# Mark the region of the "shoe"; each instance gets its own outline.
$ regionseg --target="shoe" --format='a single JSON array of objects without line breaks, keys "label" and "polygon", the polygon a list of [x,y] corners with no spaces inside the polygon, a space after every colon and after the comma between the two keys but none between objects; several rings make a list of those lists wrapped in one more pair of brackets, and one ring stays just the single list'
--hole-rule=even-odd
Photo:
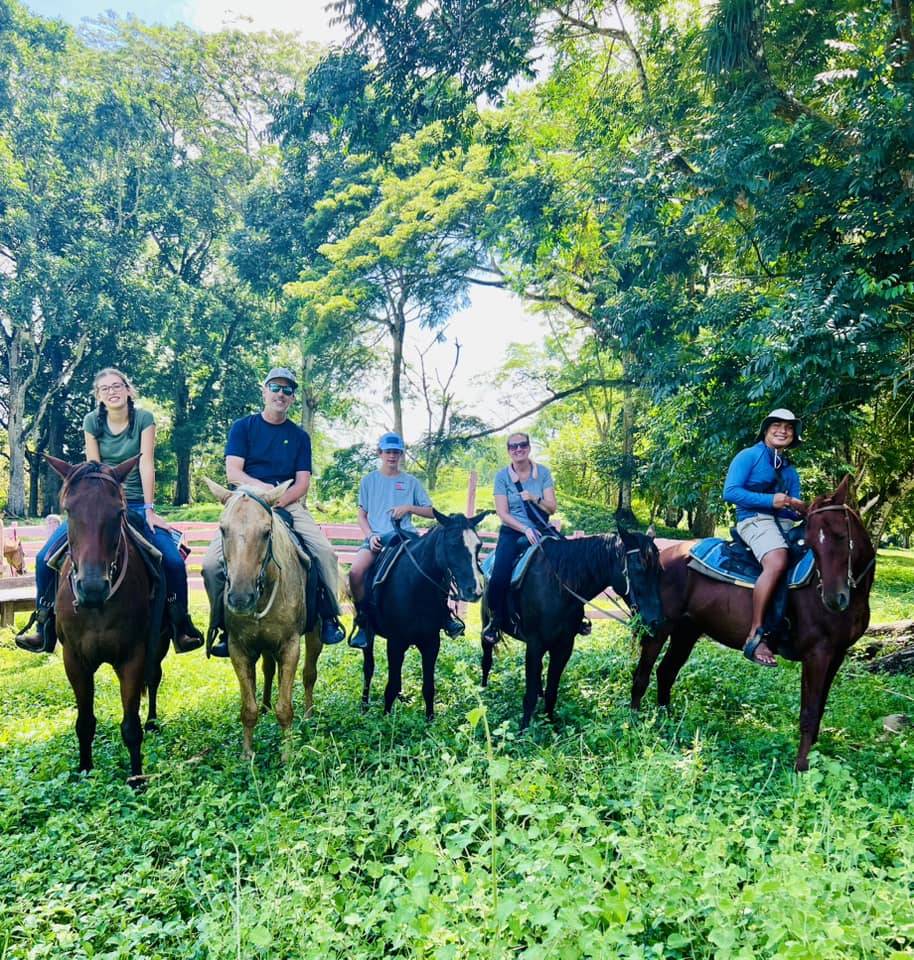
[{"label": "shoe", "polygon": [[368,636],[364,628],[360,627],[359,628],[356,633],[349,639],[348,644],[350,647],[363,650],[368,648],[369,642]]},{"label": "shoe", "polygon": [[216,641],[212,645],[209,651],[210,656],[222,658],[226,658],[230,657],[229,650],[227,632],[223,629],[220,629]]},{"label": "shoe", "polygon": [[33,653],[50,653],[53,649],[53,645],[48,649],[43,633],[39,632],[26,635],[20,635],[15,637],[15,643],[21,649]]},{"label": "shoe", "polygon": [[582,622],[578,629],[577,633],[581,636],[589,636],[592,632],[592,625],[590,620],[585,618]]},{"label": "shoe", "polygon": [[463,621],[452,615],[445,624],[444,630],[448,637],[455,639],[465,634],[466,627]]},{"label": "shoe", "polygon": [[772,668],[778,666],[772,653],[772,661],[760,660],[756,655],[759,645],[764,642],[767,646],[766,635],[761,627],[756,629],[753,635],[747,639],[742,651],[744,656],[751,662],[757,665]]},{"label": "shoe", "polygon": [[[198,634],[194,635],[184,633],[173,638],[173,643],[176,654],[181,654],[193,651],[204,645],[204,640],[202,636]],[[226,656],[227,654],[227,645],[226,647]]]},{"label": "shoe", "polygon": [[345,631],[336,619],[327,619],[323,621],[321,629],[321,642],[325,645],[333,645],[342,642],[345,638]]}]

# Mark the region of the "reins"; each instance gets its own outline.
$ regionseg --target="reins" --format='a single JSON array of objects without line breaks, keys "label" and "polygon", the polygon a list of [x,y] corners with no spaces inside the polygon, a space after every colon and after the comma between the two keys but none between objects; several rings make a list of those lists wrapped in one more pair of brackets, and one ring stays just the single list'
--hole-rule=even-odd
[{"label": "reins", "polygon": [[[269,563],[273,562],[279,572],[283,569],[275,557],[273,546],[275,515],[272,507],[263,499],[249,490],[238,491],[261,506],[270,515],[270,534],[267,543],[267,547],[256,582],[258,596],[262,597],[266,578],[266,573]],[[280,577],[276,576],[273,582],[273,587],[265,608],[253,615],[255,620],[262,620],[270,611],[277,595]],[[228,583],[228,567],[223,546],[223,569]]]},{"label": "reins", "polygon": [[[620,616],[613,611],[603,608],[574,591],[559,575],[543,549],[541,540],[536,544],[550,572],[558,583],[561,589],[580,602],[586,607],[590,607],[608,618],[624,623],[631,623],[631,608],[627,612],[616,597],[602,591],[610,600],[624,615]],[[632,591],[627,558],[629,554],[636,554],[640,552],[637,547],[626,551],[622,555],[622,572],[625,578],[625,585],[624,596],[632,596]]]},{"label": "reins", "polygon": [[[109,601],[117,592],[125,580],[129,561],[129,550],[124,526],[125,521],[122,515],[119,531],[118,543],[115,549],[115,556],[109,566],[109,577],[117,577],[109,589],[104,602]],[[94,463],[91,469],[78,469],[67,483],[65,494],[68,496],[74,481],[80,481],[84,479],[100,479],[114,485],[121,494],[122,510],[126,509],[120,484],[113,475],[94,469]],[[78,571],[78,565],[71,544],[70,549],[70,568],[68,574],[68,581],[73,599],[74,610],[79,608],[78,594],[74,578]],[[123,562],[118,565],[118,552],[123,553]]]},{"label": "reins", "polygon": [[[875,567],[876,559],[875,549],[872,558],[859,575],[855,576],[853,572],[853,554],[855,543],[851,530],[850,515],[853,511],[845,504],[832,504],[816,508],[808,512],[807,517],[823,512],[838,511],[843,511],[847,531],[848,545],[848,551],[846,583],[850,589],[856,589],[871,570]],[[822,576],[817,563],[816,570],[819,576],[819,592],[821,597],[822,587]],[[820,542],[824,542],[824,532],[820,529],[819,534]]]},{"label": "reins", "polygon": [[[413,551],[410,548],[410,541],[405,541],[403,551],[409,559],[416,570],[421,576],[435,587],[438,591],[444,595],[446,599],[454,602],[459,601],[459,595],[455,590],[451,589],[453,582],[452,576],[448,576],[449,587],[446,591],[443,585],[430,576],[420,565],[413,555]],[[445,568],[445,574],[450,574],[449,570]],[[431,533],[426,535],[431,536]]]}]

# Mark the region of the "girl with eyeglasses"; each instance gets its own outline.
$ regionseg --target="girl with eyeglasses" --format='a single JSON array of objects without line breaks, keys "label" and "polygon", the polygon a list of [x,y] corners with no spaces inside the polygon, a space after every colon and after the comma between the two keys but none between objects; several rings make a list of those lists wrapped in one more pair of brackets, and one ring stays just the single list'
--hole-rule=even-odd
[{"label": "girl with eyeglasses", "polygon": [[[188,593],[185,561],[168,525],[154,510],[156,426],[152,412],[135,405],[133,387],[126,375],[114,368],[105,368],[96,375],[93,386],[97,406],[86,415],[83,423],[86,460],[114,466],[140,453],[141,460],[124,482],[123,486],[131,521],[161,553],[166,589],[166,606],[172,627],[175,650],[179,653],[188,652],[203,645],[203,636],[191,621],[188,610]],[[37,628],[35,633],[16,637],[17,646],[30,652],[52,652],[56,643],[53,626],[54,577],[46,562],[62,545],[66,537],[66,521],[57,528],[36,557],[36,582],[38,602],[35,618]]]},{"label": "girl with eyeglasses", "polygon": [[556,512],[557,506],[553,477],[548,468],[533,461],[530,456],[530,439],[528,434],[518,432],[508,436],[507,445],[510,464],[496,473],[493,493],[496,512],[501,522],[486,598],[491,617],[483,632],[483,642],[492,645],[498,642],[500,633],[507,621],[507,597],[514,562],[528,546],[536,544],[541,536],[540,530],[548,524],[549,517]]}]

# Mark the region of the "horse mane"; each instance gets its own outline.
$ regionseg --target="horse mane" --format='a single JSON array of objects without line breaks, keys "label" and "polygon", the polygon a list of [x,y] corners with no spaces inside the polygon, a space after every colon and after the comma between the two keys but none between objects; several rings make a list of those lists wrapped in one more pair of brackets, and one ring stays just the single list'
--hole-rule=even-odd
[{"label": "horse mane", "polygon": [[616,534],[598,534],[592,536],[557,540],[551,539],[543,541],[543,548],[550,563],[559,579],[570,582],[578,580],[584,572],[601,569],[609,561],[620,561],[622,541]]}]

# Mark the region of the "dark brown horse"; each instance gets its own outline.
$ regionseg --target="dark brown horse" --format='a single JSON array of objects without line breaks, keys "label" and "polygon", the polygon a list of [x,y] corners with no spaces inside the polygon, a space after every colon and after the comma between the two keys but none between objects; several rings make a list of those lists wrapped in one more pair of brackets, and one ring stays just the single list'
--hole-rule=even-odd
[{"label": "dark brown horse", "polygon": [[138,548],[127,532],[126,505],[121,483],[139,461],[138,455],[113,468],[93,461],[76,465],[48,456],[49,464],[65,480],[59,500],[68,517],[69,554],[61,570],[56,599],[56,630],[62,643],[64,666],[77,701],[76,729],[80,752],[79,771],[90,771],[93,767],[92,745],[96,729],[94,709],[94,676],[102,662],[111,664],[119,680],[122,708],[121,736],[130,756],[130,775],[127,782],[136,787],[142,783],[140,700],[145,687],[148,692],[147,730],[156,729],[156,695],[162,677],[161,662],[168,648],[168,634],[158,630],[152,635],[153,618],[152,579]]},{"label": "dark brown horse", "polygon": [[[508,632],[525,642],[525,685],[521,729],[529,725],[539,697],[543,696],[546,715],[553,719],[561,676],[570,658],[585,611],[584,604],[610,586],[649,630],[661,624],[662,609],[659,591],[660,569],[657,549],[652,538],[643,534],[621,531],[617,533],[559,540],[544,540],[532,558],[523,582],[514,595],[517,609],[517,628]],[[492,646],[482,642],[482,686],[487,686],[492,663]],[[544,659],[548,652],[549,662],[545,687],[542,678]],[[484,601],[482,623],[488,619],[488,606]]]},{"label": "dark brown horse", "polygon": [[[874,578],[875,551],[858,514],[846,504],[848,480],[846,476],[833,494],[816,497],[807,511],[806,541],[815,556],[815,576],[804,586],[790,590],[788,612],[790,635],[775,653],[802,662],[800,725],[800,741],[796,764],[798,772],[808,769],[808,754],[816,741],[831,684],[850,647],[865,632],[869,621],[868,597]],[[654,663],[669,636],[670,645],[657,670],[658,704],[667,707],[675,679],[702,633],[733,649],[742,649],[752,618],[752,590],[706,578],[688,567],[689,551],[695,540],[664,548],[660,556],[663,573],[661,588],[666,623],[663,630],[643,641],[641,657],[633,677],[632,706],[637,710],[646,690]]]}]

